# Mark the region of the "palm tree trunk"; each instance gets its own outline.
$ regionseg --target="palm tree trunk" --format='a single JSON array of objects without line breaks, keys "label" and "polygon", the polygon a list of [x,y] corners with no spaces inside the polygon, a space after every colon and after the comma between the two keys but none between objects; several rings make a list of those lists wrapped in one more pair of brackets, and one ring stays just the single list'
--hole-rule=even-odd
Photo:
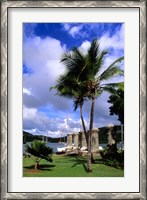
[{"label": "palm tree trunk", "polygon": [[92,159],[91,152],[91,138],[93,126],[94,113],[94,109],[95,99],[93,96],[92,101],[92,102],[90,114],[90,124],[89,129],[88,144],[88,148],[87,163],[87,170],[88,172],[92,172],[92,168],[91,157]]},{"label": "palm tree trunk", "polygon": [[38,170],[40,167],[39,162],[36,162],[34,168],[36,170]]},{"label": "palm tree trunk", "polygon": [[[82,123],[83,129],[85,135],[87,147],[88,147],[88,140],[86,128],[85,123],[83,117],[82,110],[83,106],[81,103],[80,108],[80,114]],[[92,153],[91,155],[91,162],[94,163],[95,163]]]},{"label": "palm tree trunk", "polygon": [[83,129],[85,136],[87,145],[88,147],[88,142],[87,133],[84,120],[83,116],[82,107],[83,109],[83,104],[80,104],[80,115],[82,123]]}]

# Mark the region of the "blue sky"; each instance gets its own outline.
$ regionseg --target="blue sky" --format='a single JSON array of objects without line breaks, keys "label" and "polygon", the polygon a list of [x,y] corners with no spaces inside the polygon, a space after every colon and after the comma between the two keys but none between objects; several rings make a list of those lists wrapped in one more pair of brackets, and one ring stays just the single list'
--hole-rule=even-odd
[{"label": "blue sky", "polygon": [[[49,91],[50,87],[56,84],[56,81],[59,76],[64,73],[65,67],[61,62],[60,64],[61,57],[65,51],[69,51],[74,47],[78,47],[82,52],[86,52],[90,45],[92,40],[96,38],[100,40],[100,49],[107,49],[109,52],[105,59],[104,65],[104,69],[106,68],[114,61],[118,58],[124,55],[124,23],[24,23],[23,26],[23,129],[31,133],[40,135],[46,135],[52,137],[59,137],[68,133],[82,130],[79,114],[79,110],[73,112],[73,101],[65,98],[54,95],[56,91]],[[110,123],[117,124],[121,123],[117,120],[118,116],[110,116],[109,111],[110,104],[106,103],[109,97],[108,93],[104,93],[96,100],[95,109],[94,127],[101,127],[106,126]],[[89,122],[89,118],[90,102],[87,102],[84,106],[84,116],[87,128],[88,130]],[[110,82],[118,81],[116,82],[123,81],[123,77],[117,77]],[[124,69],[124,65],[122,61],[121,68]]]}]

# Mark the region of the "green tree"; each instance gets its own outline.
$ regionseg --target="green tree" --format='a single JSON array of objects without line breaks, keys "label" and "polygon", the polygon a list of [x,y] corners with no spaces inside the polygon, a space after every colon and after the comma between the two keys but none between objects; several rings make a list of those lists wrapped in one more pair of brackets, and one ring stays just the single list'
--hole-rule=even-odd
[{"label": "green tree", "polygon": [[123,59],[123,57],[119,58],[113,62],[110,66],[101,73],[101,70],[103,66],[104,62],[104,56],[109,52],[105,51],[100,51],[99,44],[98,40],[93,40],[87,54],[87,58],[86,65],[85,69],[87,73],[87,78],[86,82],[88,91],[88,97],[91,99],[92,103],[91,102],[90,119],[89,134],[88,143],[88,150],[87,167],[89,172],[93,171],[92,170],[91,161],[91,136],[93,127],[94,115],[95,100],[104,90],[109,91],[114,84],[109,83],[105,83],[105,81],[107,81],[117,75],[123,75],[123,71],[119,68],[119,64]]},{"label": "green tree", "polygon": [[[77,110],[78,106],[80,109],[80,116],[82,124],[83,129],[85,136],[87,144],[88,146],[87,130],[85,124],[85,122],[83,116],[83,105],[85,100],[87,100],[87,90],[86,86],[77,80],[77,75],[79,71],[80,74],[80,72],[84,66],[85,63],[84,56],[82,58],[82,56],[78,49],[75,48],[74,47],[72,56],[69,54],[65,54],[62,59],[61,62],[65,62],[64,63],[67,68],[67,71],[62,75],[58,78],[57,83],[56,85],[50,88],[51,90],[56,88],[57,92],[56,94],[73,100],[74,111]],[[72,69],[73,64],[72,61],[74,61],[75,59],[78,64],[78,66],[81,66],[80,70],[77,72],[76,70],[78,69]],[[74,76],[73,74],[74,71]]]},{"label": "green tree", "polygon": [[111,90],[113,91],[111,95],[109,97],[108,103],[113,104],[109,107],[110,113],[110,115],[116,115],[118,116],[118,120],[122,123],[120,124],[124,124],[124,88],[122,87],[120,87],[116,89]]},{"label": "green tree", "polygon": [[32,158],[35,163],[35,167],[33,168],[38,169],[40,168],[39,163],[41,159],[44,159],[50,162],[52,162],[52,157],[51,159],[52,153],[53,153],[52,148],[46,146],[46,143],[42,141],[36,140],[35,140],[29,144],[27,144],[25,145],[26,149],[26,152],[30,154]]},{"label": "green tree", "polygon": [[[117,75],[123,75],[123,71],[119,68],[119,64],[123,59],[123,57],[120,58],[116,60],[109,66],[104,70],[102,71],[105,56],[108,52],[104,50],[105,51],[100,51],[99,43],[98,40],[93,40],[90,47],[87,52],[88,53],[84,54],[77,48],[73,48],[72,52],[66,53],[65,54],[62,59],[61,62],[63,62],[66,67],[66,74],[64,74],[61,78],[65,77],[70,77],[70,89],[72,92],[72,97],[77,98],[75,91],[77,91],[75,88],[78,88],[78,91],[82,91],[81,92],[82,104],[83,106],[84,100],[91,100],[90,121],[88,139],[88,144],[87,165],[87,171],[90,172],[92,171],[91,159],[92,155],[91,148],[91,136],[93,127],[94,115],[95,99],[104,91],[108,91],[116,84],[114,83],[105,83],[105,81],[107,81]],[[65,86],[65,90],[70,93]],[[58,91],[58,87],[56,87],[57,89]]]}]

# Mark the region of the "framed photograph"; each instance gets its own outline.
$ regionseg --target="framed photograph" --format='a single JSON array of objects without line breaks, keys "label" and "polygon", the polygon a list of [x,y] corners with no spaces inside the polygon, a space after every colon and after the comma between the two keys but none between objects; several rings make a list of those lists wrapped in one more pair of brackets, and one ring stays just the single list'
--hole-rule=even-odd
[{"label": "framed photograph", "polygon": [[[1,108],[1,199],[142,199],[146,200],[146,77],[146,1],[38,1],[22,1],[2,0],[1,5]],[[84,129],[81,106],[83,110],[83,114],[87,131],[82,132]],[[111,75],[112,80],[108,81]]]}]

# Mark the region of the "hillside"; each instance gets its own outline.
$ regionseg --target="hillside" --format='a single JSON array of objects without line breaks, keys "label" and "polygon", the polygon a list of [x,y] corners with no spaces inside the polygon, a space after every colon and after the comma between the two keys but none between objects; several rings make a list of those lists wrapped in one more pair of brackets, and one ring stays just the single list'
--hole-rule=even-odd
[{"label": "hillside", "polygon": [[49,142],[55,143],[60,142],[58,141],[62,142],[66,142],[67,141],[67,137],[63,137],[62,136],[61,141],[60,138],[53,138],[40,135],[34,135],[29,133],[25,131],[23,131],[23,144],[27,143],[25,142],[30,142],[34,140],[43,140]]},{"label": "hillside", "polygon": [[[67,141],[67,137],[57,138],[53,138],[40,135],[34,135],[27,132],[23,131],[23,143],[30,142],[34,140],[43,140],[49,142],[56,143],[60,141],[61,142],[65,142]],[[105,127],[101,127],[103,128],[99,128],[99,141],[100,145],[102,143],[107,143],[107,135],[108,129]],[[116,141],[117,143],[121,141],[121,137],[120,126],[116,126],[115,125],[114,130],[116,133]]]}]

